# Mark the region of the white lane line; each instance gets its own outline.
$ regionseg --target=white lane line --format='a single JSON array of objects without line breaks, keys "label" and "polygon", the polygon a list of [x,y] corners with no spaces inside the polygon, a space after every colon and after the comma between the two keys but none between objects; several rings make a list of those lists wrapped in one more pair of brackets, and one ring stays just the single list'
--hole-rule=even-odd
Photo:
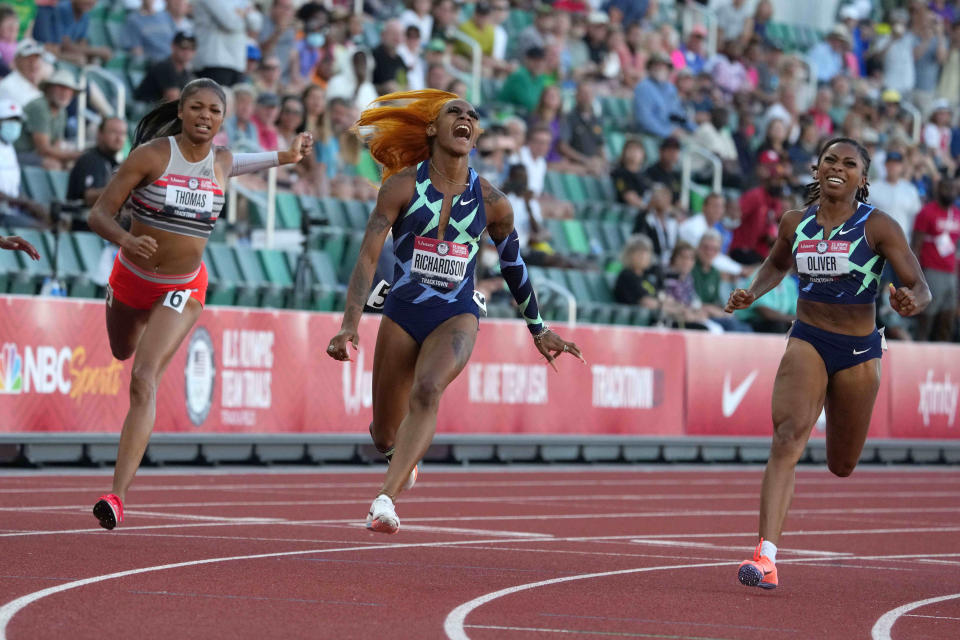
[{"label": "white lane line", "polygon": [[[744,551],[744,545],[720,545],[712,543],[668,540],[654,540],[639,538],[629,540],[631,543],[644,544],[655,546],[690,548],[723,551]],[[840,557],[854,555],[851,553],[847,553],[799,549],[789,548],[787,551],[792,554],[825,557]]]},{"label": "white lane line", "polygon": [[147,516],[170,519],[180,519],[200,521],[223,522],[227,523],[246,524],[279,523],[288,522],[284,519],[280,518],[246,517],[209,516],[186,514],[163,512],[156,512],[136,510],[125,511],[125,515]]},{"label": "white lane line", "polygon": [[531,589],[573,581],[613,576],[657,571],[702,568],[737,565],[736,561],[717,562],[674,565],[636,568],[568,576],[519,585],[482,595],[458,606],[449,613],[444,622],[444,630],[448,638],[452,640],[470,640],[464,629],[464,623],[467,615],[480,606],[504,596]]},{"label": "white lane line", "polygon": [[871,634],[872,640],[891,640],[891,631],[893,626],[900,617],[918,608],[944,601],[960,598],[960,592],[955,594],[940,596],[917,601],[903,605],[895,609],[888,611],[879,618],[872,629]]},{"label": "white lane line", "polygon": [[470,628],[493,630],[514,631],[521,632],[573,634],[588,636],[621,637],[654,638],[672,640],[723,640],[714,637],[662,634],[652,634],[636,632],[614,632],[564,629],[521,627],[493,625],[466,625]]},{"label": "white lane line", "polygon": [[901,617],[908,617],[925,618],[945,620],[949,620],[960,621],[960,617],[938,616],[925,615],[917,614],[906,614]]},{"label": "white lane line", "polygon": [[393,549],[438,547],[489,544],[500,540],[478,540],[474,541],[462,541],[388,544],[303,550],[212,558],[139,568],[77,580],[27,594],[7,603],[0,608],[0,640],[7,640],[6,630],[12,618],[20,611],[30,604],[53,594],[109,580],[158,571],[241,560],[251,560],[317,554],[336,553],[352,551],[363,551],[375,549]]},{"label": "white lane line", "polygon": [[547,533],[508,531],[480,529],[474,529],[417,525],[412,525],[405,522],[404,527],[404,531],[412,531],[475,536],[479,535],[484,536],[498,536],[512,538],[549,539],[555,537],[553,534]]}]

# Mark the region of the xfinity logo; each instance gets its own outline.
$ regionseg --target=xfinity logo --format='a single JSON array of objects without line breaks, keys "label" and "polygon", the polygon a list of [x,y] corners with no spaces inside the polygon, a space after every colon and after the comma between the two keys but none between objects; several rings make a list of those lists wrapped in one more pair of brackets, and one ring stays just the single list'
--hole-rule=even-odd
[{"label": "xfinity logo", "polygon": [[344,361],[342,371],[343,397],[345,410],[348,415],[356,415],[364,408],[372,407],[372,370],[364,370],[364,351],[361,347],[357,352],[353,361]]},{"label": "xfinity logo", "polygon": [[960,393],[960,386],[951,382],[950,373],[945,373],[942,383],[933,380],[933,370],[928,369],[925,381],[918,384],[919,396],[918,412],[922,415],[924,427],[929,427],[931,416],[943,415],[948,417],[948,426],[952,427],[955,421],[958,397]]}]

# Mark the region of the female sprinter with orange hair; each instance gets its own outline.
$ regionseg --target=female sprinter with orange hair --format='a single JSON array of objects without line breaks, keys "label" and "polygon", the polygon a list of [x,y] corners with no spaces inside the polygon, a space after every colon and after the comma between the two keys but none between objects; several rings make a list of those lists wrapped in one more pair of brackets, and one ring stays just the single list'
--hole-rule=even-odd
[{"label": "female sprinter with orange hair", "polygon": [[526,321],[537,349],[555,369],[553,362],[564,351],[584,360],[577,346],[560,338],[543,324],[525,264],[520,256],[512,209],[504,195],[469,167],[469,156],[481,131],[477,113],[469,103],[445,91],[423,90],[383,95],[377,103],[401,103],[372,107],[363,112],[355,127],[367,139],[372,156],[384,166],[384,180],[366,229],[358,260],[351,277],[341,329],[331,340],[326,352],[335,360],[350,360],[347,345],[359,346],[358,325],[387,232],[393,230],[395,260],[394,279],[385,302],[374,355],[373,374],[373,420],[369,428],[376,448],[385,454],[390,463],[384,482],[368,513],[367,527],[377,532],[396,533],[400,525],[393,502],[400,491],[412,487],[419,463],[433,439],[441,394],[467,364],[478,332],[479,308],[474,299],[474,273],[480,238],[486,228],[497,247],[503,276]]}]

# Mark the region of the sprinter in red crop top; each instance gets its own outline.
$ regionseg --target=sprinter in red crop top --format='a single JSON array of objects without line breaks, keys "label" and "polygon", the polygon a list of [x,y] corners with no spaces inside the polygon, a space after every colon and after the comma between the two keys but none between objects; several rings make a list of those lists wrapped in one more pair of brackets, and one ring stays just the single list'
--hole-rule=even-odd
[{"label": "sprinter in red crop top", "polygon": [[[162,104],[144,117],[137,126],[133,149],[90,212],[89,225],[99,235],[120,246],[109,281],[106,299],[106,324],[113,356],[122,361],[135,354],[130,385],[130,406],[122,429],[111,493],[101,496],[93,510],[102,527],[110,530],[123,520],[123,501],[145,451],[155,421],[157,388],[164,370],[202,312],[208,278],[202,258],[206,243],[223,207],[225,187],[230,176],[299,161],[312,150],[312,138],[309,133],[298,136],[288,151],[237,155],[212,143],[224,120],[226,99],[222,87],[210,79],[197,79],[184,86],[179,101]],[[129,233],[115,219],[120,210],[131,214],[132,224]]]}]

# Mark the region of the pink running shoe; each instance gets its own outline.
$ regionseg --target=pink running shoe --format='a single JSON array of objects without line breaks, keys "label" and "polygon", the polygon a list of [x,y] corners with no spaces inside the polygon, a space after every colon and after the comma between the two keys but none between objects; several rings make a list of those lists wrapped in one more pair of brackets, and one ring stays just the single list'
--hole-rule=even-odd
[{"label": "pink running shoe", "polygon": [[93,513],[99,522],[100,526],[108,530],[112,530],[118,524],[123,522],[123,505],[119,497],[111,493],[101,496],[93,508]]},{"label": "pink running shoe", "polygon": [[752,560],[746,560],[739,565],[738,574],[738,579],[741,584],[748,586],[756,586],[765,589],[775,589],[778,585],[778,576],[776,567],[769,557],[761,554],[761,547],[763,540],[761,539],[754,552]]}]

